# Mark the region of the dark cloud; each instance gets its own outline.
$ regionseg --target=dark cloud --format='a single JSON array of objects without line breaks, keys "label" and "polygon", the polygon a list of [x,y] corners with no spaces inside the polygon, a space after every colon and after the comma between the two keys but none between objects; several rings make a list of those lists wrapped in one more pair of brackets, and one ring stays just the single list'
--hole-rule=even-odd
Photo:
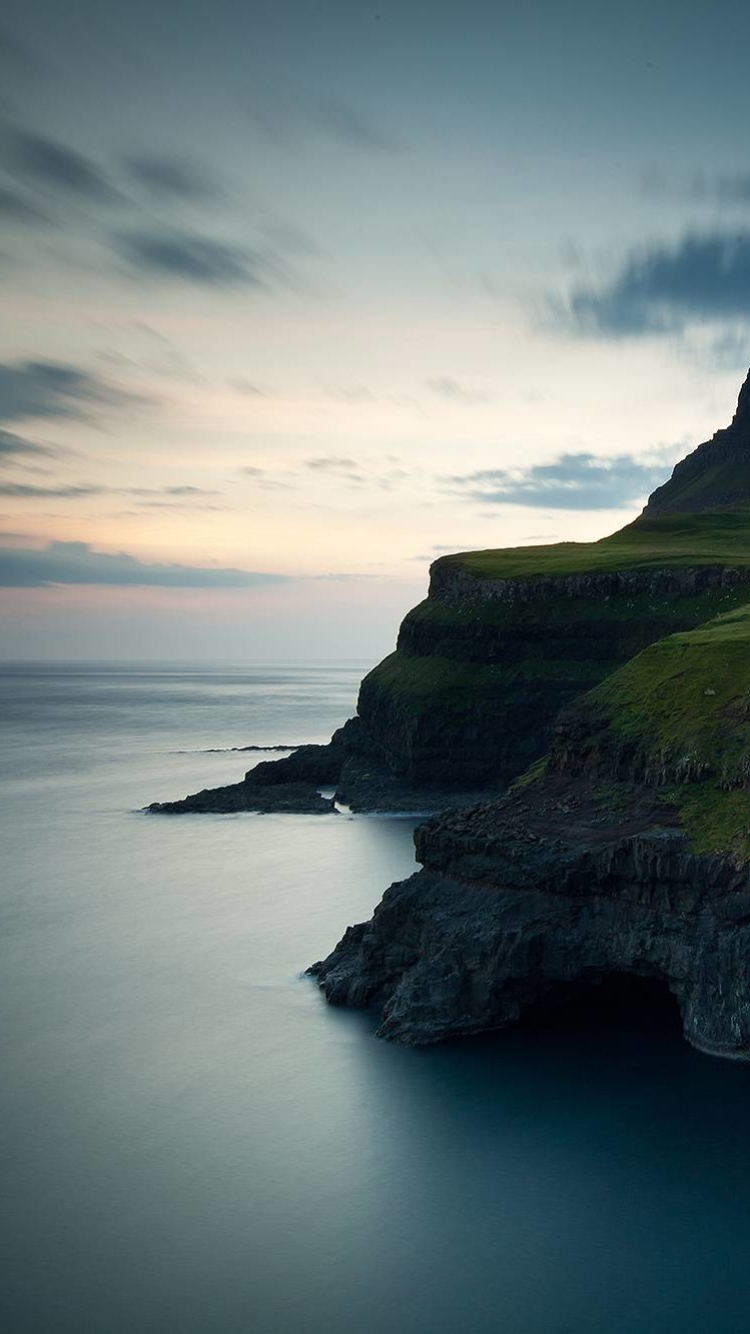
[{"label": "dark cloud", "polygon": [[46,136],[17,129],[6,130],[3,147],[6,164],[25,178],[54,189],[97,202],[114,202],[119,198],[105,174],[96,164],[77,151]]},{"label": "dark cloud", "polygon": [[470,389],[449,376],[441,376],[428,380],[428,385],[432,391],[442,397],[466,404],[475,404],[486,403],[490,401],[487,395]]},{"label": "dark cloud", "polygon": [[45,212],[34,203],[8,187],[0,186],[0,219],[27,225],[48,223],[49,219]]},{"label": "dark cloud", "polygon": [[58,451],[51,448],[37,444],[6,430],[0,428],[0,464],[9,460],[21,460],[27,456],[40,456],[55,457]]},{"label": "dark cloud", "polygon": [[[132,497],[146,506],[160,505],[164,503],[161,498],[180,498],[179,508],[187,508],[190,501],[221,495],[217,491],[189,485],[178,485],[159,488],[137,487],[115,487],[88,483],[39,485],[28,483],[0,483],[0,495],[22,498],[76,498],[95,495],[111,495]],[[205,508],[202,503],[197,507]]]},{"label": "dark cloud", "polygon": [[557,307],[557,317],[580,331],[615,336],[640,335],[678,330],[695,321],[728,317],[750,319],[750,233],[737,235],[715,234],[686,236],[673,246],[657,244],[631,254],[611,281],[597,288],[579,287],[574,289],[568,301]]},{"label": "dark cloud", "polygon": [[198,202],[220,198],[222,191],[209,170],[201,164],[181,156],[169,156],[145,154],[135,154],[124,157],[123,162],[125,170],[134,181],[154,196],[186,202]]},{"label": "dark cloud", "polygon": [[94,551],[88,543],[55,541],[42,550],[15,547],[0,549],[0,585],[7,587],[37,587],[57,584],[210,588],[245,588],[287,582],[287,576],[228,568],[194,567],[178,564],[147,564],[125,553],[112,554]]},{"label": "dark cloud", "polygon": [[731,203],[744,204],[750,203],[750,172],[746,171],[724,174],[717,178],[715,189],[720,200]]},{"label": "dark cloud", "polygon": [[92,374],[66,363],[39,360],[14,363],[0,363],[0,423],[37,418],[81,418],[98,409],[125,408],[145,404],[144,398],[123,390]]},{"label": "dark cloud", "polygon": [[249,286],[260,287],[265,286],[269,265],[268,260],[260,254],[234,245],[183,232],[157,231],[140,231],[119,236],[115,241],[118,252],[132,267],[147,274],[182,280],[204,286],[225,287]]},{"label": "dark cloud", "polygon": [[5,497],[26,498],[69,498],[73,499],[106,493],[108,488],[87,484],[39,486],[34,484],[18,483],[0,483],[0,495]]},{"label": "dark cloud", "polygon": [[442,479],[454,490],[474,501],[554,509],[587,510],[630,508],[642,502],[653,489],[665,481],[676,451],[670,448],[659,451],[659,457],[651,461],[624,454],[609,458],[586,453],[563,454],[548,464],[535,465],[523,470],[486,470]]}]

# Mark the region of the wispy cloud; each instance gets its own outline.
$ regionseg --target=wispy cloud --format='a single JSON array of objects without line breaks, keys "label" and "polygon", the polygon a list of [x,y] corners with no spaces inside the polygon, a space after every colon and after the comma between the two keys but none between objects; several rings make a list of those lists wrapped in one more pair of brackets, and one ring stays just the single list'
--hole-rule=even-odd
[{"label": "wispy cloud", "polygon": [[487,403],[491,401],[488,395],[479,391],[475,391],[449,376],[439,376],[431,379],[427,382],[430,389],[440,397],[467,405]]},{"label": "wispy cloud", "polygon": [[182,202],[197,202],[215,200],[221,197],[223,192],[210,168],[194,159],[178,154],[163,154],[135,153],[122,158],[124,170],[135,183],[157,198],[176,200]]},{"label": "wispy cloud", "polygon": [[0,428],[0,465],[4,462],[13,462],[22,461],[31,456],[37,456],[55,457],[58,451],[50,447],[35,443],[13,433]]},{"label": "wispy cloud", "polygon": [[61,484],[53,483],[40,485],[28,483],[0,482],[0,494],[9,497],[32,499],[55,498],[74,499],[86,496],[98,496],[107,495],[133,498],[145,507],[168,503],[186,509],[196,502],[202,509],[204,497],[214,497],[221,494],[215,490],[189,485],[178,485],[162,487],[116,487],[85,482],[73,484]]},{"label": "wispy cloud", "polygon": [[0,217],[7,222],[15,222],[25,225],[32,225],[49,222],[49,218],[46,212],[36,203],[8,187],[0,185]]},{"label": "wispy cloud", "polygon": [[379,459],[335,455],[313,456],[283,471],[273,471],[253,465],[244,466],[240,472],[262,488],[269,490],[283,490],[308,488],[316,482],[325,482],[326,486],[362,491],[368,489],[390,491],[413,475],[408,470],[398,465],[398,460],[394,455]]},{"label": "wispy cloud", "polygon": [[631,508],[644,500],[651,490],[665,481],[671,465],[684,450],[684,446],[670,446],[657,451],[652,458],[639,458],[628,454],[611,457],[599,456],[584,452],[563,454],[547,464],[533,465],[526,469],[510,470],[494,469],[450,476],[443,479],[448,488],[469,499],[486,503],[570,510],[591,510]]},{"label": "wispy cloud", "polygon": [[322,130],[336,140],[357,149],[380,153],[399,153],[404,149],[403,141],[371,122],[351,104],[338,99],[312,99],[303,105],[303,113]]},{"label": "wispy cloud", "polygon": [[115,203],[120,197],[105,173],[98,165],[78,151],[48,136],[12,127],[6,127],[2,136],[2,156],[6,168],[25,180],[70,195],[102,203]]},{"label": "wispy cloud", "polygon": [[288,577],[280,574],[242,570],[230,567],[196,567],[180,564],[150,564],[125,553],[107,553],[94,550],[88,543],[55,541],[41,549],[17,547],[0,548],[0,585],[7,587],[36,587],[58,584],[175,587],[198,588],[248,588],[289,582]]},{"label": "wispy cloud", "polygon": [[146,404],[146,399],[116,386],[98,376],[67,363],[40,360],[0,364],[0,422],[47,418],[61,419],[83,417],[98,409],[127,408]]},{"label": "wispy cloud", "polygon": [[184,232],[161,229],[121,234],[113,239],[116,252],[132,267],[143,275],[183,281],[207,287],[265,287],[272,276],[273,267],[267,255],[234,244]]},{"label": "wispy cloud", "polygon": [[7,497],[23,499],[39,499],[50,498],[75,499],[108,493],[108,488],[85,483],[79,484],[61,485],[51,484],[46,486],[26,483],[11,483],[5,482],[0,484],[0,495]]},{"label": "wispy cloud", "polygon": [[346,147],[374,154],[398,154],[407,146],[402,138],[374,122],[350,102],[339,98],[300,94],[279,80],[273,82],[255,79],[247,103],[250,118],[265,137],[277,147],[293,148],[314,134],[322,135]]}]

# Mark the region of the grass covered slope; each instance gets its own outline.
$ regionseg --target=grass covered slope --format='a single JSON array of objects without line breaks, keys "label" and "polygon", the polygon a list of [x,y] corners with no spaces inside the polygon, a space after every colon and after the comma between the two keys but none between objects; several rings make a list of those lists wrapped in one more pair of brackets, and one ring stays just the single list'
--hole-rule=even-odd
[{"label": "grass covered slope", "polygon": [[733,851],[750,857],[750,605],[744,605],[691,632],[674,634],[650,646],[574,704],[561,722],[545,774],[602,783],[601,796],[607,798],[606,783],[635,783],[658,789],[664,804],[677,810],[695,852]]},{"label": "grass covered slope", "polygon": [[570,576],[659,570],[665,568],[697,568],[719,566],[746,567],[750,564],[750,512],[749,508],[733,511],[703,514],[670,514],[640,518],[616,533],[593,543],[561,543],[548,546],[510,548],[460,553],[440,558],[432,568],[439,573],[463,570],[477,579],[521,579],[562,578]]}]

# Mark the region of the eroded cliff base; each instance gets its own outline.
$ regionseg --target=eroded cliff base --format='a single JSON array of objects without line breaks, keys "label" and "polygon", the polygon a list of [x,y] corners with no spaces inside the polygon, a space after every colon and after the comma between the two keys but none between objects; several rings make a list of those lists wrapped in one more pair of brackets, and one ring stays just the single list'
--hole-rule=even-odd
[{"label": "eroded cliff base", "polygon": [[510,1026],[545,1001],[551,1004],[568,988],[625,975],[665,982],[680,1007],[685,1035],[693,1045],[713,1054],[746,1058],[750,1053],[750,884],[747,864],[735,855],[695,856],[668,806],[650,808],[636,797],[625,824],[614,822],[589,793],[572,805],[569,790],[559,802],[549,790],[534,809],[522,798],[438,817],[419,831],[418,854],[429,859],[428,867],[387,890],[371,921],[350,928],[331,955],[311,968],[331,1004],[375,1008],[380,1017],[379,1036],[418,1045]]}]

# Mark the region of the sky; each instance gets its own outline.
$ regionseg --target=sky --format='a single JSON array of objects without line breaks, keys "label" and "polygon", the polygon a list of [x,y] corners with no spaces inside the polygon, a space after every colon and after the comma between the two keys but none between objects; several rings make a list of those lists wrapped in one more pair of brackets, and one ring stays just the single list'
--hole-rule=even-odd
[{"label": "sky", "polygon": [[448,551],[598,538],[630,521],[679,458],[729,422],[750,358],[750,88],[746,73],[750,18],[746,4],[638,0],[617,9],[587,0],[448,4],[208,0],[6,0],[0,32],[0,658],[350,659],[373,662],[391,650],[402,615],[425,595],[430,562]]}]

